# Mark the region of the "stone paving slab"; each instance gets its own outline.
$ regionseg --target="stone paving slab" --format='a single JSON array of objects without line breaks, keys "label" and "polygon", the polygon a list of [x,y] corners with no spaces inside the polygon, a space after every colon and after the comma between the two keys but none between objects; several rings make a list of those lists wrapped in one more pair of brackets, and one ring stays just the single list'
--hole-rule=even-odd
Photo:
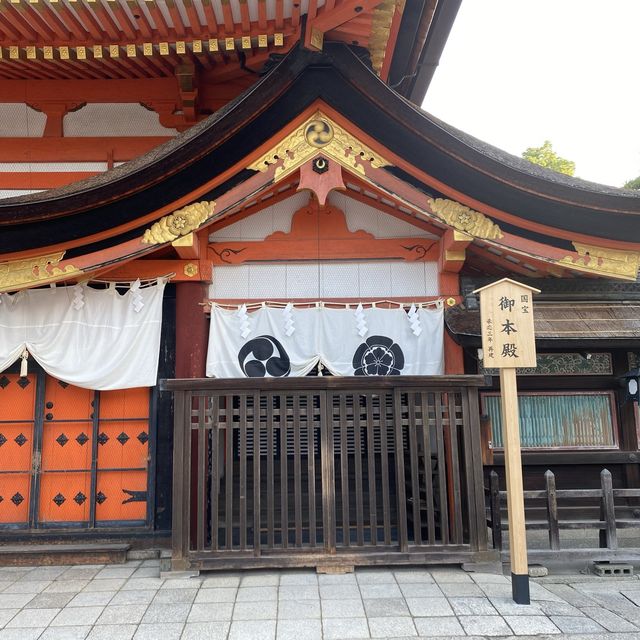
[{"label": "stone paving slab", "polygon": [[574,640],[640,640],[640,578],[595,578],[591,576],[548,576],[531,582],[532,605],[524,606],[513,603],[508,576],[484,573],[468,573],[456,568],[389,568],[361,569],[346,575],[317,575],[313,570],[300,570],[209,573],[193,578],[162,578],[157,560],[137,560],[123,565],[19,568],[0,567],[0,640],[363,640],[373,638],[387,639],[472,640],[552,640],[559,637]]}]

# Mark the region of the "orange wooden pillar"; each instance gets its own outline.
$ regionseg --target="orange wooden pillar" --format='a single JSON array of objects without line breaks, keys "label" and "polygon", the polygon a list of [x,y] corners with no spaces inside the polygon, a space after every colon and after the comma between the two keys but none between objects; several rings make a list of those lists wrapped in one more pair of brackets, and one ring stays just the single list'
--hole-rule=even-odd
[{"label": "orange wooden pillar", "polygon": [[[445,233],[440,242],[440,248],[438,264],[439,282],[439,293],[441,297],[446,299],[453,298],[459,303],[460,297],[460,282],[459,273],[463,266],[466,258],[465,250],[471,240],[470,236],[450,229]],[[464,360],[462,347],[456,343],[445,327],[443,336],[444,344],[444,363],[446,375],[464,374]],[[447,460],[447,481],[449,506],[454,504],[453,485],[452,449],[458,445],[452,441],[451,428],[447,425],[445,433],[445,453]],[[449,509],[450,528],[455,527],[453,510]]]},{"label": "orange wooden pillar", "polygon": [[[472,237],[465,233],[450,229],[444,234],[440,242],[440,252],[438,265],[439,271],[439,293],[442,298],[454,298],[456,302],[460,302],[460,294],[459,273],[464,265],[466,257],[466,248],[472,241]],[[444,337],[445,374],[464,374],[463,348],[455,342],[445,328]]]},{"label": "orange wooden pillar", "polygon": [[[176,378],[190,378],[205,377],[206,365],[206,355],[208,340],[208,323],[201,304],[208,296],[208,288],[206,284],[201,282],[178,282],[176,286],[176,349],[175,372]],[[197,508],[206,509],[206,505],[198,505],[196,491],[191,491],[191,525],[190,530],[195,534],[197,530]],[[191,442],[191,454],[192,460],[198,460],[197,437],[194,433]],[[191,487],[197,487],[197,464],[191,464]],[[174,461],[174,468],[177,463],[182,464],[182,461]],[[194,537],[190,544],[195,545],[196,541]]]},{"label": "orange wooden pillar", "polygon": [[208,341],[208,323],[202,308],[201,304],[208,296],[208,284],[200,282],[178,282],[176,286],[176,355],[175,374],[177,378],[205,377],[206,359],[206,353]]}]

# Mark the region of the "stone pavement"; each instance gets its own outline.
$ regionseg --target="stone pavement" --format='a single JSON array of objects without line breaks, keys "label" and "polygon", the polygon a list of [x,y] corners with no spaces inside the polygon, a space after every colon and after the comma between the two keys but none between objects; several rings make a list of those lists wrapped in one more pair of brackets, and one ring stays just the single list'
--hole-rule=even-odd
[{"label": "stone pavement", "polygon": [[375,638],[462,638],[481,640],[488,638],[570,638],[574,640],[640,640],[640,579],[616,579],[574,575],[542,578],[531,582],[532,605],[515,605],[510,598],[510,582],[505,576],[483,573],[466,573],[456,568],[432,568],[358,569],[355,574],[317,576],[313,570],[204,574],[197,578],[160,578],[159,560],[132,561],[123,565],[21,568],[0,568],[0,640],[272,640],[337,640]]}]

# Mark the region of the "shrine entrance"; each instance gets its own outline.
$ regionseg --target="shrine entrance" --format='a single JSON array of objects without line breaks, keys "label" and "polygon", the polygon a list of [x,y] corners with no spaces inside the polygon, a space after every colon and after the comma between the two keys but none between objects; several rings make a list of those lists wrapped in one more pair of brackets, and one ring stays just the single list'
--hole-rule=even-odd
[{"label": "shrine entrance", "polygon": [[150,395],[148,388],[98,392],[73,386],[47,375],[41,368],[31,365],[29,375],[21,376],[12,369],[0,375],[0,531],[46,529],[77,529],[147,525],[149,517],[148,498],[149,450],[154,438],[149,417]]},{"label": "shrine entrance", "polygon": [[199,569],[428,562],[445,563],[491,560],[487,547],[479,431],[478,388],[485,380],[478,376],[398,377],[379,377],[200,380],[165,380],[164,388],[174,391],[175,405],[173,523],[173,567]]}]

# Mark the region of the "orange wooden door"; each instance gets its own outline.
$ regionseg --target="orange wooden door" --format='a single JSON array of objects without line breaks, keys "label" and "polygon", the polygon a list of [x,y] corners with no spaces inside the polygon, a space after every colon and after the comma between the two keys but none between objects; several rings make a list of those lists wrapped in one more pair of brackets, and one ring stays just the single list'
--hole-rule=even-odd
[{"label": "orange wooden door", "polygon": [[34,449],[36,389],[37,385],[37,376],[32,373],[22,379],[17,373],[0,373],[0,526],[27,526],[29,522],[32,470],[32,454]]},{"label": "orange wooden door", "polygon": [[147,521],[147,497],[149,446],[149,391],[146,387],[116,391],[100,392],[100,415],[97,440],[98,444],[98,463],[96,493],[96,522],[124,523],[134,521]]},{"label": "orange wooden door", "polygon": [[39,498],[38,519],[41,524],[49,524],[90,523],[90,509],[92,457],[93,409],[95,392],[73,386],[47,375],[44,398],[44,413],[41,452],[41,472],[39,482]]},{"label": "orange wooden door", "polygon": [[149,444],[151,437],[149,415],[149,389],[143,388],[104,392],[82,389],[36,371],[23,378],[16,373],[0,373],[0,527],[46,527],[139,525],[147,522]]}]

